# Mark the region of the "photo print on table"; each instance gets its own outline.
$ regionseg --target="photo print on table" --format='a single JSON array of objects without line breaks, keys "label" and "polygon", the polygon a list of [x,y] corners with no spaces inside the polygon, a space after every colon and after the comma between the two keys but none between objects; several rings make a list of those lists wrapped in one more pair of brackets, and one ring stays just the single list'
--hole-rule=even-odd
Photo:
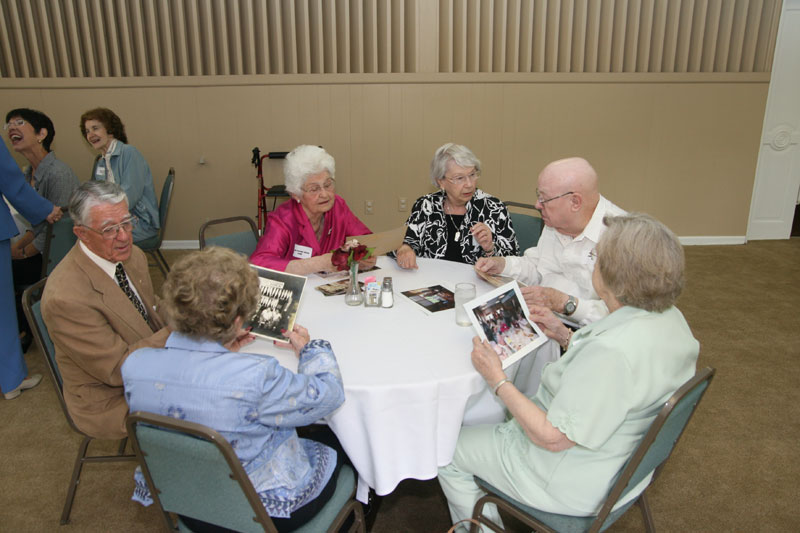
[{"label": "photo print on table", "polygon": [[455,308],[455,304],[454,292],[440,285],[434,285],[417,289],[402,291],[401,294],[420,306],[428,314]]},{"label": "photo print on table", "polygon": [[524,357],[546,342],[547,338],[536,324],[530,320],[528,309],[517,283],[515,281],[501,286],[469,302],[464,305],[479,337],[489,342],[502,361],[503,369]]},{"label": "photo print on table", "polygon": [[291,331],[295,322],[306,281],[305,277],[265,268],[250,264],[259,276],[259,302],[255,313],[246,325],[252,328],[251,333],[261,338],[286,342],[286,337],[281,331]]}]

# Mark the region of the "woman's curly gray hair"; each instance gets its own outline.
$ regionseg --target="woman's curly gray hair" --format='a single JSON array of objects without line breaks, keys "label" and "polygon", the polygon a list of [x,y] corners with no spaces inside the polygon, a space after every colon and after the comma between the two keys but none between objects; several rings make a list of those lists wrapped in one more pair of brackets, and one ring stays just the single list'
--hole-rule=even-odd
[{"label": "woman's curly gray hair", "polygon": [[439,187],[439,180],[445,177],[448,162],[452,161],[456,164],[462,167],[474,167],[478,176],[481,172],[481,162],[470,149],[462,145],[451,143],[446,143],[438,148],[435,153],[431,162],[430,169],[430,177],[435,187]]},{"label": "woman's curly gray hair", "polygon": [[662,223],[647,214],[630,213],[626,215],[613,217],[607,216],[602,220],[608,227],[597,246],[597,263],[603,282],[621,304],[651,311],[664,311],[673,305],[682,291],[685,281],[685,262],[683,248],[674,233]]},{"label": "woman's curly gray hair", "polygon": [[284,174],[286,190],[290,193],[297,195],[302,195],[302,188],[309,176],[326,170],[330,174],[331,178],[335,178],[335,159],[322,148],[318,146],[308,145],[302,145],[297,147],[286,156],[284,164]]},{"label": "woman's curly gray hair", "polygon": [[237,331],[233,321],[238,317],[248,320],[255,311],[258,300],[258,277],[249,264],[246,257],[226,248],[210,247],[202,251],[194,252],[180,259],[172,268],[162,288],[163,299],[161,305],[165,312],[169,326],[174,330],[198,339],[206,339],[226,344],[235,338]]}]

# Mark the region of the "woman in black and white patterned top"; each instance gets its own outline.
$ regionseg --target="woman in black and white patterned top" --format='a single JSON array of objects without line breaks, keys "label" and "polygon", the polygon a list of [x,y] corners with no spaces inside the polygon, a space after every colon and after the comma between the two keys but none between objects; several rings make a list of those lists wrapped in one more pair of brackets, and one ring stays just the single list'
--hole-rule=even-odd
[{"label": "woman in black and white patterned top", "polygon": [[431,180],[441,190],[421,197],[415,203],[407,222],[408,226],[404,242],[396,252],[398,264],[403,268],[417,268],[416,257],[438,258],[471,264],[475,264],[478,258],[492,255],[505,256],[518,254],[518,242],[506,206],[498,199],[478,189],[476,185],[481,173],[481,163],[469,149],[462,145],[447,143],[436,150],[431,165]]}]

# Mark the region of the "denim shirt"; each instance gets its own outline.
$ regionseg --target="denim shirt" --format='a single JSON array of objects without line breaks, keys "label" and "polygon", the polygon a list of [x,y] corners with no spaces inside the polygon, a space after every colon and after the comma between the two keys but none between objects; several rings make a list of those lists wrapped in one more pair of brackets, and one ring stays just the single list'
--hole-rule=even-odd
[{"label": "denim shirt", "polygon": [[229,441],[270,515],[282,518],[317,497],[332,475],[336,460],[336,452],[327,446],[298,437],[294,427],[311,424],[334,411],[344,402],[343,385],[335,357],[328,341],[312,340],[301,350],[297,374],[281,366],[276,359],[268,356],[231,352],[216,342],[192,338],[179,333],[172,333],[163,349],[148,348],[136,350],[123,362],[122,373],[126,396],[131,412],[140,410],[200,423],[217,430]]},{"label": "denim shirt", "polygon": [[[134,228],[133,235],[134,243],[157,235],[160,225],[159,210],[156,198],[152,174],[148,163],[139,151],[134,147],[117,140],[110,155],[110,164],[113,177],[127,195],[130,213],[139,219],[138,225]],[[107,181],[106,158],[100,157],[93,168],[92,179],[98,181]]]}]

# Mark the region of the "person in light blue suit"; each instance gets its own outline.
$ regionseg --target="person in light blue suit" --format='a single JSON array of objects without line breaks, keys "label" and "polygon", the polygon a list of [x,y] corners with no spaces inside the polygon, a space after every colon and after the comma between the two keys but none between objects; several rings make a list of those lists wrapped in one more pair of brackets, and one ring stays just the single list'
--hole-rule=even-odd
[{"label": "person in light blue suit", "polygon": [[[6,202],[0,200],[0,387],[6,400],[17,398],[22,391],[36,386],[41,380],[40,373],[27,378],[28,370],[24,360],[18,335],[18,322],[15,308],[10,239],[18,234],[18,230]],[[31,224],[37,224],[45,219],[52,223],[61,217],[61,209],[42,197],[27,183],[20,169],[9,153],[5,143],[0,143],[0,192]]]},{"label": "person in light blue suit", "polygon": [[86,112],[81,116],[80,125],[82,134],[93,148],[99,151],[101,156],[95,163],[92,174],[92,180],[115,182],[119,184],[126,193],[131,214],[138,218],[138,222],[133,231],[134,244],[156,235],[160,227],[159,213],[151,170],[146,160],[135,147],[128,145],[124,125],[118,116],[111,109],[97,108]]}]

